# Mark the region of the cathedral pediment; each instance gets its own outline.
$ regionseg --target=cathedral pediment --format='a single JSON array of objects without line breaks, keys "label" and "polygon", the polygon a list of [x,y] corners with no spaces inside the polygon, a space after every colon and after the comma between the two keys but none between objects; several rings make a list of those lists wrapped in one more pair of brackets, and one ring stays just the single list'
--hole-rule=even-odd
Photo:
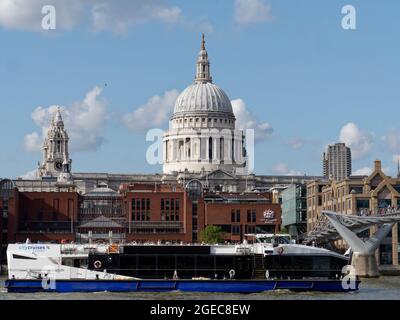
[{"label": "cathedral pediment", "polygon": [[201,178],[212,180],[216,179],[229,180],[236,180],[237,178],[236,176],[229,173],[220,169],[213,171],[206,174]]}]

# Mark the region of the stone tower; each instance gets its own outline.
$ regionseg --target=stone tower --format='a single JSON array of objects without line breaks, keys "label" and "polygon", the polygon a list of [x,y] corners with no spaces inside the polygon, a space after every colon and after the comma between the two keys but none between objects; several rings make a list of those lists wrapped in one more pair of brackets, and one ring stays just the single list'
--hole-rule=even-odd
[{"label": "stone tower", "polygon": [[58,177],[62,173],[70,173],[72,161],[69,157],[69,151],[68,147],[69,139],[68,135],[64,127],[64,123],[62,117],[60,108],[58,108],[53,117],[50,129],[49,129],[43,145],[43,161],[38,170],[38,175],[40,178],[47,177]]}]

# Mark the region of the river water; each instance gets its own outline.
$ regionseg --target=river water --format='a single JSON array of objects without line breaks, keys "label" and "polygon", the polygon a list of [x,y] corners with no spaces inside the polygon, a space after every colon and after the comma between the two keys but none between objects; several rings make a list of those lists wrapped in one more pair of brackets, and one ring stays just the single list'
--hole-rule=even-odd
[{"label": "river water", "polygon": [[0,278],[0,300],[14,300],[18,299],[31,300],[130,300],[376,300],[400,300],[400,276],[394,276],[390,277],[381,277],[378,279],[363,279],[360,285],[360,291],[352,293],[315,293],[310,292],[296,293],[284,290],[250,294],[232,294],[210,293],[186,293],[179,292],[157,293],[112,293],[108,292],[90,293],[12,293],[7,293],[4,287],[4,282],[5,278]]}]

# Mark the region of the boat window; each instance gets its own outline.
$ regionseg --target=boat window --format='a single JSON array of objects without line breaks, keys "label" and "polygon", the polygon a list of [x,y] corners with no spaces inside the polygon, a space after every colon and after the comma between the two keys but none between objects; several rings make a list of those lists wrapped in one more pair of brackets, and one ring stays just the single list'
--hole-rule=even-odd
[{"label": "boat window", "polygon": [[284,237],[277,237],[276,240],[277,243],[282,244],[289,244],[290,242],[290,240],[288,238]]},{"label": "boat window", "polygon": [[272,243],[272,238],[258,238],[258,241],[262,243]]},{"label": "boat window", "polygon": [[20,255],[14,254],[13,255],[13,259],[23,259],[36,260],[36,258],[32,257],[28,257]]}]

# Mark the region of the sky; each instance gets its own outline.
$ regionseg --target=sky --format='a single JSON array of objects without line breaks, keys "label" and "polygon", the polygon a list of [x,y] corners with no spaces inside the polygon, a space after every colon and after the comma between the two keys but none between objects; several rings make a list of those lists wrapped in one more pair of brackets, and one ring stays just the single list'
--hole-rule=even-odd
[{"label": "sky", "polygon": [[[53,111],[61,106],[69,135],[74,172],[145,173],[162,172],[162,165],[151,165],[146,160],[146,151],[152,142],[146,141],[146,132],[152,128],[167,129],[176,97],[193,82],[196,58],[200,48],[201,32],[205,33],[213,80],[230,97],[240,128],[255,128],[255,174],[322,175],[322,153],[329,143],[344,142],[352,148],[354,173],[369,174],[375,159],[381,159],[384,172],[395,176],[400,155],[400,18],[400,2],[395,0],[376,1],[370,0],[325,1],[311,0],[219,0],[192,1],[156,0],[85,0],[0,0],[0,178],[27,176],[42,159],[40,148]],[[46,5],[52,5],[56,10],[56,29],[43,30],[42,21],[48,14],[41,9]],[[343,29],[342,20],[350,13],[341,11],[346,4],[355,8],[355,29]]]}]

